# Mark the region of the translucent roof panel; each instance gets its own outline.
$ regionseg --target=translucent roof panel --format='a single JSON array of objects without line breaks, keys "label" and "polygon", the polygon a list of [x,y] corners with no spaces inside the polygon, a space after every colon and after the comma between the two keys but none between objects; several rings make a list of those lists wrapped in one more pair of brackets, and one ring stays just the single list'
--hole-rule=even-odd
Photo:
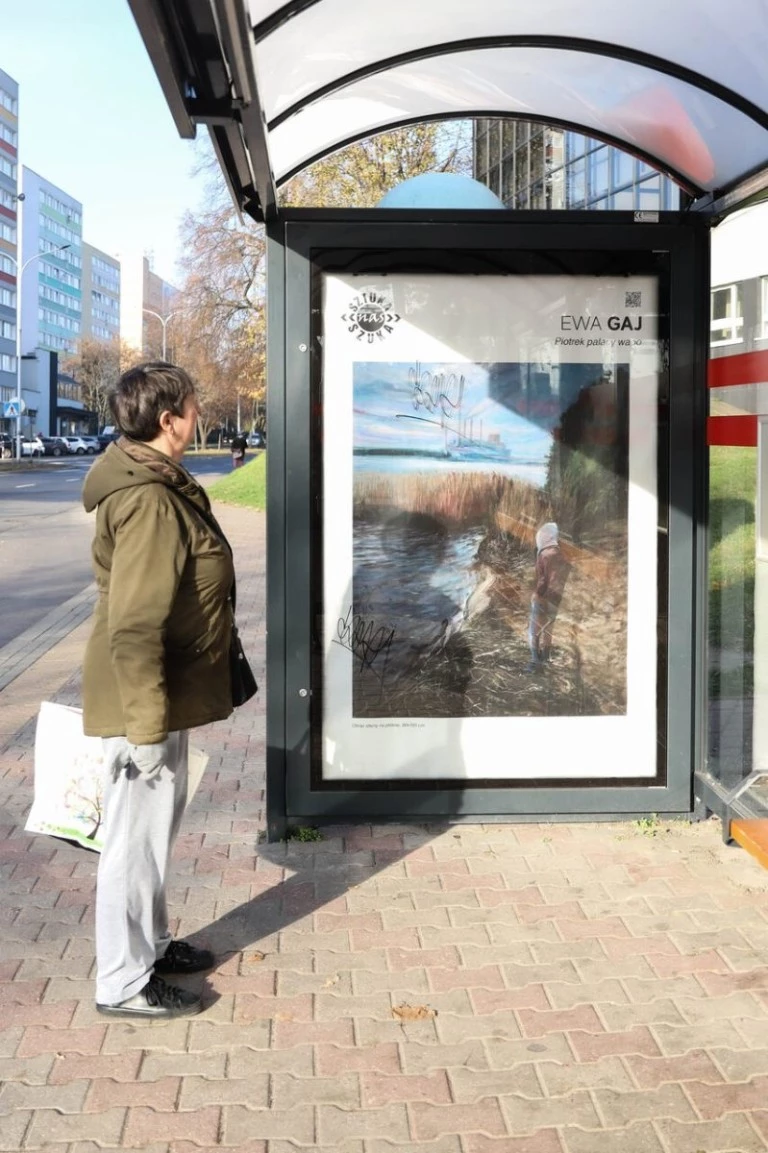
[{"label": "translucent roof panel", "polygon": [[424,58],[371,75],[306,106],[269,131],[272,166],[278,182],[319,156],[353,139],[399,123],[445,116],[511,114],[531,120],[544,120],[580,128],[587,134],[612,140],[650,158],[695,190],[721,187],[762,163],[768,155],[768,129],[726,102],[686,82],[624,60],[570,50],[542,48],[505,48],[463,52]]},{"label": "translucent roof panel", "polygon": [[[768,52],[768,5],[765,0],[697,0],[695,5],[678,0],[646,0],[633,6],[610,0],[535,0],[436,0],[387,0],[386,5],[371,8],[353,0],[321,0],[308,4],[277,4],[272,0],[249,0],[250,21],[263,30],[255,55],[263,106],[269,123],[325,87],[341,83],[360,70],[381,67],[381,62],[432,51],[474,47],[532,42],[627,57],[643,64],[652,59],[658,67],[682,78],[689,72],[759,107],[765,96]],[[284,19],[268,32],[269,20],[277,11]]]},{"label": "translucent roof panel", "polygon": [[277,184],[311,162],[354,140],[407,123],[430,119],[510,116],[559,125],[614,143],[676,177],[696,198],[690,208],[719,216],[768,192],[768,0],[643,0],[634,4],[598,0],[389,0],[382,5],[362,0],[128,0],[180,133],[191,138],[200,124],[207,125],[237,205],[260,219],[278,212]]}]

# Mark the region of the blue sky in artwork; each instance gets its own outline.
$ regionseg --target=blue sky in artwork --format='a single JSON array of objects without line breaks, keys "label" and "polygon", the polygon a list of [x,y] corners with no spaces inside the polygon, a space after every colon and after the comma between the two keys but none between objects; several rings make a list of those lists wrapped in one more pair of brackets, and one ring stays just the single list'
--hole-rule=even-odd
[{"label": "blue sky in artwork", "polygon": [[552,430],[560,419],[559,397],[549,395],[536,407],[534,420],[514,409],[530,410],[530,387],[521,389],[521,381],[528,382],[530,365],[462,363],[356,362],[353,368],[355,449],[438,453],[460,440],[481,444],[492,443],[507,451],[513,460],[544,464],[552,443]]}]

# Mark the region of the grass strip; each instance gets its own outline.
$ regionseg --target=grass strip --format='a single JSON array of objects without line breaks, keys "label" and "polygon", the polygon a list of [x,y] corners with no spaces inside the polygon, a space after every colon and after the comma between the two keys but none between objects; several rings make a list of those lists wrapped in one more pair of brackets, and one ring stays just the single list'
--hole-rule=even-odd
[{"label": "grass strip", "polygon": [[226,476],[214,482],[207,490],[211,499],[234,505],[262,510],[266,510],[266,452],[261,452],[241,468],[235,469]]}]

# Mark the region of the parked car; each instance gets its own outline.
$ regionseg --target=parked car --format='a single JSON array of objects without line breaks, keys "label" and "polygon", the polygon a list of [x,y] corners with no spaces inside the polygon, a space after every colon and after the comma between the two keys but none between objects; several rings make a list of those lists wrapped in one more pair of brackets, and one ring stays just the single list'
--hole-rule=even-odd
[{"label": "parked car", "polygon": [[100,443],[97,436],[83,434],[79,437],[86,444],[86,452],[91,455],[97,454],[101,449]]},{"label": "parked car", "polygon": [[15,452],[15,442],[12,437],[3,434],[0,438],[0,459],[12,459]]},{"label": "parked car", "polygon": [[264,433],[259,430],[255,430],[248,436],[248,446],[254,448],[264,448],[266,445],[266,441]]},{"label": "parked car", "polygon": [[39,457],[44,455],[44,446],[40,437],[37,436],[33,438],[22,438],[21,445],[21,449],[22,457],[26,456],[33,457]]},{"label": "parked car", "polygon": [[69,454],[71,450],[65,438],[60,436],[43,436],[39,438],[42,442],[45,455],[57,457]]},{"label": "parked car", "polygon": [[84,440],[78,435],[66,435],[62,438],[65,440],[69,447],[70,452],[79,455],[84,455],[88,452],[88,448]]},{"label": "parked car", "polygon": [[120,438],[121,432],[114,426],[105,426],[97,438],[101,451],[104,451],[110,443]]}]

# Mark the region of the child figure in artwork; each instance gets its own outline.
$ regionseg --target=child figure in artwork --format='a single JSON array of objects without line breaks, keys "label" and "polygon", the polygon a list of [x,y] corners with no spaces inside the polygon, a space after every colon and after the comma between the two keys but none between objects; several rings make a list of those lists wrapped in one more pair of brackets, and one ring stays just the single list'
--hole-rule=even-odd
[{"label": "child figure in artwork", "polygon": [[531,656],[526,672],[537,672],[550,661],[553,630],[568,574],[569,566],[562,553],[559,542],[559,528],[555,522],[547,522],[536,532],[536,544],[535,589],[532,596],[528,635],[528,640]]}]

